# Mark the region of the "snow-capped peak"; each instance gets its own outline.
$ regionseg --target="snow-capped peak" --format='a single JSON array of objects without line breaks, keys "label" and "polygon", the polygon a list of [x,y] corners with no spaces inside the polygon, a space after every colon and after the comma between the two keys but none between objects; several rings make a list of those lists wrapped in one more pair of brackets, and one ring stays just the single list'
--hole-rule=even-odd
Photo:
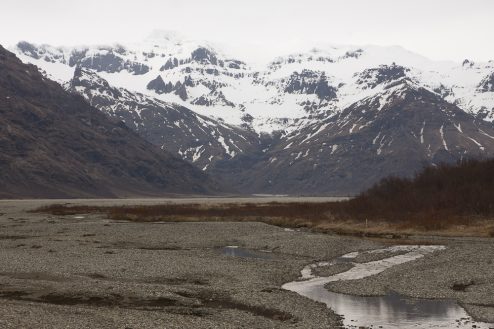
[{"label": "snow-capped peak", "polygon": [[230,124],[243,125],[247,116],[250,126],[259,132],[269,132],[286,129],[298,120],[298,124],[309,121],[311,117],[339,112],[357,101],[380,94],[385,85],[406,77],[418,85],[441,94],[447,101],[458,104],[466,111],[475,114],[480,113],[485,120],[494,120],[494,94],[491,77],[494,72],[494,63],[475,63],[470,61],[459,63],[431,60],[398,46],[385,47],[370,45],[363,46],[325,45],[311,48],[307,51],[278,57],[258,70],[244,61],[225,55],[221,48],[208,42],[193,40],[176,32],[156,30],[141,42],[119,45],[65,48],[19,43],[14,50],[24,60],[38,65],[50,76],[63,83],[71,79],[75,65],[95,70],[112,85],[185,106],[202,115],[219,118]]}]

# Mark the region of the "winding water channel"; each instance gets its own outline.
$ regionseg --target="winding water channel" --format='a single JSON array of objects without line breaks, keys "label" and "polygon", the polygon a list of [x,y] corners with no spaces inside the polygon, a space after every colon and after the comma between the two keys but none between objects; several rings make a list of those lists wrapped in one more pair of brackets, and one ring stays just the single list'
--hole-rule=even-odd
[{"label": "winding water channel", "polygon": [[[379,260],[365,263],[357,263],[353,261],[360,254],[357,252],[351,253],[329,262],[321,262],[309,265],[302,269],[300,279],[283,285],[282,288],[289,290],[316,301],[324,303],[338,314],[344,317],[344,328],[357,328],[361,327],[376,328],[476,328],[485,329],[494,328],[493,324],[482,323],[473,321],[466,311],[453,300],[435,300],[410,298],[396,294],[391,294],[379,297],[360,297],[331,292],[324,287],[328,283],[341,280],[356,280],[378,274],[394,266],[415,260],[426,255],[445,248],[441,246],[395,246],[389,248],[374,250],[367,253],[388,253],[399,254]],[[325,277],[314,275],[314,268],[332,266],[339,263],[350,263],[354,266],[345,272]]]}]

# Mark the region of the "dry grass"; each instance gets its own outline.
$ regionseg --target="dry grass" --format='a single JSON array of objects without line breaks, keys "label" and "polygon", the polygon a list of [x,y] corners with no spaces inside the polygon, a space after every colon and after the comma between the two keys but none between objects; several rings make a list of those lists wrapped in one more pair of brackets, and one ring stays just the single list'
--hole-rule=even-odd
[{"label": "dry grass", "polygon": [[463,219],[459,218],[436,220],[432,222],[424,220],[417,221],[409,220],[392,221],[380,220],[363,220],[352,218],[347,215],[343,216],[337,216],[344,202],[333,202],[329,203],[278,203],[256,204],[226,204],[212,205],[200,204],[133,206],[111,206],[107,207],[52,205],[37,209],[34,211],[50,213],[56,215],[101,214],[110,219],[138,222],[188,222],[217,221],[261,222],[282,227],[293,228],[306,228],[321,232],[370,237],[399,239],[412,235],[470,236],[492,237],[494,232],[494,221],[480,218],[474,219]]},{"label": "dry grass", "polygon": [[157,221],[256,221],[286,227],[299,228],[304,227],[325,232],[380,237],[384,236],[397,237],[411,235],[481,236],[494,238],[494,160],[487,161],[464,161],[455,166],[447,165],[427,168],[413,179],[393,178],[385,179],[357,197],[346,201],[319,203],[294,202],[286,203],[273,203],[215,204],[175,204],[144,206],[124,206],[106,207],[53,205],[35,210],[58,215],[69,215],[85,213],[103,213],[110,219],[142,222]]}]

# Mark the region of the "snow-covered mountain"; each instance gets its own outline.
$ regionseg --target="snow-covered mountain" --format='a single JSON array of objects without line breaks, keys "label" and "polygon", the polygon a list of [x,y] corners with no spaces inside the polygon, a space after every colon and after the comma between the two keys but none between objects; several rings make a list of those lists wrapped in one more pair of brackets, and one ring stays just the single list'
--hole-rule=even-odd
[{"label": "snow-covered mountain", "polygon": [[155,97],[164,101],[182,104],[199,113],[220,118],[231,124],[249,123],[258,131],[271,131],[286,127],[287,123],[321,111],[341,111],[354,102],[380,92],[374,88],[373,81],[382,82],[379,67],[383,65],[397,65],[405,68],[404,72],[395,72],[396,76],[386,77],[392,79],[406,75],[422,86],[442,95],[449,102],[457,104],[464,110],[490,121],[494,121],[494,61],[486,63],[476,63],[466,60],[462,63],[432,61],[399,47],[361,46],[329,46],[323,49],[313,49],[307,52],[280,57],[267,64],[263,70],[255,70],[243,61],[229,57],[206,42],[198,42],[182,38],[173,33],[155,32],[140,44],[82,47],[56,47],[45,45],[38,46],[25,42],[19,42],[13,50],[23,59],[39,66],[57,81],[66,82],[71,79],[76,66],[94,70],[112,85]]},{"label": "snow-covered mountain", "polygon": [[[486,157],[494,155],[494,130],[491,123],[477,120],[456,106],[445,101],[438,95],[406,79],[386,84],[382,93],[357,102],[331,117],[322,117],[289,133],[278,143],[267,152],[264,157],[253,166],[246,168],[237,162],[232,167],[242,169],[230,176],[228,180],[234,180],[238,177],[251,176],[255,178],[245,183],[238,181],[235,185],[249,191],[264,191],[268,193],[302,193],[309,194],[315,190],[330,194],[346,193],[351,194],[360,189],[369,187],[378,180],[389,175],[407,176],[430,163],[453,162],[466,157]],[[225,177],[228,172],[218,172],[219,176]]]},{"label": "snow-covered mountain", "polygon": [[153,143],[178,154],[203,169],[232,181],[244,191],[254,192],[329,193],[352,193],[389,174],[410,175],[424,165],[470,157],[488,157],[494,154],[494,62],[478,63],[466,60],[462,63],[433,61],[399,47],[361,46],[326,46],[277,58],[269,63],[254,65],[228,55],[217,46],[184,38],[172,33],[156,32],[143,41],[135,44],[79,47],[57,47],[20,42],[12,50],[24,61],[37,65],[46,75],[85,97],[90,103],[110,115],[118,118]]},{"label": "snow-covered mountain", "polygon": [[199,169],[169,152],[161,150],[133,132],[120,121],[116,122],[90,105],[78,95],[70,94],[58,84],[42,76],[35,66],[24,64],[12,53],[0,46],[0,198],[43,198],[106,197],[155,196],[186,194],[220,194],[225,188]]},{"label": "snow-covered mountain", "polygon": [[180,105],[170,103],[136,92],[131,92],[125,89],[113,87],[94,71],[83,68],[77,67],[66,89],[80,94],[92,105],[110,116],[125,122],[128,126],[150,142],[187,160],[204,170],[218,161],[230,159],[239,153],[249,153],[261,147],[261,143],[256,133],[250,130],[235,126],[200,115]]}]

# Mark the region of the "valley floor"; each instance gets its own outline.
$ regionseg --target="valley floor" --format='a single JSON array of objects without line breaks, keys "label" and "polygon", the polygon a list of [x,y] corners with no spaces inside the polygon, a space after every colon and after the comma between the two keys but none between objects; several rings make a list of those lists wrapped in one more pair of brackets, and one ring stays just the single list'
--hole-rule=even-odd
[{"label": "valley floor", "polygon": [[[54,203],[71,203],[97,205],[154,204],[171,200],[139,200],[48,200],[0,201],[0,328],[298,328],[337,328],[340,324],[339,317],[323,305],[280,288],[282,284],[296,279],[305,265],[319,260],[329,260],[353,251],[379,248],[389,242],[291,230],[256,222],[163,223],[141,223],[108,220],[101,214],[59,216],[27,212],[42,205]],[[417,297],[444,297],[457,299],[477,318],[494,322],[494,239],[462,238],[429,238],[435,242],[449,246],[446,250],[417,261],[397,266],[379,275],[361,280],[330,285],[329,289],[354,294],[382,294],[390,290]],[[268,256],[259,258],[234,257],[221,252],[225,246],[238,246],[263,252]],[[225,202],[225,199],[205,199],[201,202]],[[231,202],[241,202],[234,199],[227,199]],[[258,203],[270,199],[258,199]]]}]

